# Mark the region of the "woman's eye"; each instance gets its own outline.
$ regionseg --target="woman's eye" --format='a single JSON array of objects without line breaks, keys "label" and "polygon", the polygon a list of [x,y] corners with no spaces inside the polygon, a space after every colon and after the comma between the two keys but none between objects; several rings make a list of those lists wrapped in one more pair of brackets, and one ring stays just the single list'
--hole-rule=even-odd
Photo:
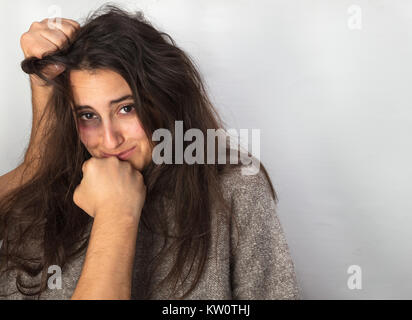
[{"label": "woman's eye", "polygon": [[[95,114],[86,112],[84,113],[78,114],[78,118],[79,118],[84,121],[89,121],[94,119],[94,115]],[[132,105],[126,105],[121,108],[121,110],[125,110],[126,111],[122,113],[124,114],[127,114],[131,112],[134,108],[134,106]]]},{"label": "woman's eye", "polygon": [[[87,120],[91,120],[93,116],[93,113],[81,113],[83,114],[79,114],[78,116],[80,119]],[[89,116],[91,117],[88,117]],[[84,117],[86,118],[83,118]]]},{"label": "woman's eye", "polygon": [[121,109],[121,110],[125,109],[123,110],[130,110],[125,112],[127,113],[130,113],[134,107],[133,105],[126,105],[128,106],[123,106]]}]

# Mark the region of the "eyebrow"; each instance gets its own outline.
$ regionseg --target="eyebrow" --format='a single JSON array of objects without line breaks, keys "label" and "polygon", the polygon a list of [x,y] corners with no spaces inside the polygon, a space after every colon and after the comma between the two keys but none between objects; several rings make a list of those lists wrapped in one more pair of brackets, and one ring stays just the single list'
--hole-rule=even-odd
[{"label": "eyebrow", "polygon": [[[112,105],[120,102],[125,100],[133,98],[133,96],[129,94],[124,96],[123,96],[119,98],[113,100],[108,104]],[[93,108],[88,105],[75,105],[75,110],[77,111],[89,108]]]}]

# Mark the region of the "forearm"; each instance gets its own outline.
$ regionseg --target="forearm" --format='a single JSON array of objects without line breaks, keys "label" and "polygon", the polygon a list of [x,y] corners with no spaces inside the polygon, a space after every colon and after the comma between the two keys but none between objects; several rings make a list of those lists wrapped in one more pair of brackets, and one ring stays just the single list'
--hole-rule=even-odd
[{"label": "forearm", "polygon": [[48,121],[40,121],[40,120],[52,91],[51,87],[42,86],[43,82],[36,76],[30,74],[30,83],[32,94],[32,125],[30,141],[24,157],[24,161],[18,165],[15,169],[0,177],[0,197],[1,197],[13,189],[18,187],[24,183],[33,176],[37,169],[39,162],[36,160],[40,157],[42,145],[42,139]]},{"label": "forearm", "polygon": [[24,182],[22,178],[23,176],[23,172],[25,169],[24,163],[23,163],[11,171],[5,174],[0,176],[0,198],[1,198],[9,192],[14,189],[20,186]]},{"label": "forearm", "polygon": [[31,135],[29,143],[24,159],[24,163],[31,163],[32,167],[36,166],[36,159],[38,159],[42,151],[42,142],[47,124],[47,119],[40,120],[42,115],[51,96],[52,92],[52,87],[43,85],[43,81],[34,75],[30,75],[30,82],[32,97],[32,124]]},{"label": "forearm", "polygon": [[[24,59],[33,58],[42,59],[49,54],[55,53],[73,39],[80,27],[79,23],[71,19],[59,18],[59,28],[51,28],[49,19],[47,18],[39,22],[33,22],[29,30],[23,33],[20,38],[20,43]],[[34,74],[30,74],[30,84],[32,92],[33,118],[31,137],[25,157],[25,163],[31,162],[38,159],[43,152],[43,148],[42,137],[44,136],[45,126],[47,121],[39,123],[40,119],[53,91],[53,86],[44,86],[45,82]],[[40,70],[46,79],[53,79],[63,72],[66,67],[62,64],[49,64]],[[29,167],[35,167],[32,163]]]},{"label": "forearm", "polygon": [[74,292],[72,299],[77,300],[123,299],[122,300],[130,299],[131,295],[132,272],[135,254],[135,249],[137,236],[138,222],[136,219],[126,216],[122,218],[115,217],[108,219],[102,215],[96,214],[91,233],[85,260],[80,277]]}]

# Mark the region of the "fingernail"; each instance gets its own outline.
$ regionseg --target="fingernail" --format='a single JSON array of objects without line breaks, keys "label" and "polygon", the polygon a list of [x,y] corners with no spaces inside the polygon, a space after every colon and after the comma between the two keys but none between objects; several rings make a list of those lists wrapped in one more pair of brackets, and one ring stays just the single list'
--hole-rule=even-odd
[{"label": "fingernail", "polygon": [[55,64],[54,64],[56,70],[61,70],[65,68],[61,65]]}]

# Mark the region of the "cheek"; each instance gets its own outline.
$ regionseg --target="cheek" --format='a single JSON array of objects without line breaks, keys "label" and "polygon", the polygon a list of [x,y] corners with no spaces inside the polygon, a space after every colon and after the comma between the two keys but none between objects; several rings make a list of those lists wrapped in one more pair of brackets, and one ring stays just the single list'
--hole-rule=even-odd
[{"label": "cheek", "polygon": [[89,126],[85,126],[80,124],[78,126],[79,132],[79,136],[82,143],[88,148],[92,148],[97,144],[98,140],[98,135],[95,129]]},{"label": "cheek", "polygon": [[[134,119],[131,121],[125,121],[122,125],[120,129],[124,136],[140,141],[145,144],[147,144],[148,140],[145,132],[139,120]],[[89,148],[92,148],[97,146],[99,142],[99,136],[101,133],[97,128],[91,125],[82,125],[79,121],[78,126],[80,139],[85,146]]]},{"label": "cheek", "polygon": [[151,159],[151,154],[152,152],[150,142],[144,130],[142,124],[141,126],[140,121],[136,121],[132,129],[133,133],[133,137],[138,143],[140,151],[140,155],[144,158]]},{"label": "cheek", "polygon": [[141,125],[140,121],[136,119],[128,128],[128,131],[135,139],[140,140],[146,140],[147,138],[144,130],[142,125]]}]

